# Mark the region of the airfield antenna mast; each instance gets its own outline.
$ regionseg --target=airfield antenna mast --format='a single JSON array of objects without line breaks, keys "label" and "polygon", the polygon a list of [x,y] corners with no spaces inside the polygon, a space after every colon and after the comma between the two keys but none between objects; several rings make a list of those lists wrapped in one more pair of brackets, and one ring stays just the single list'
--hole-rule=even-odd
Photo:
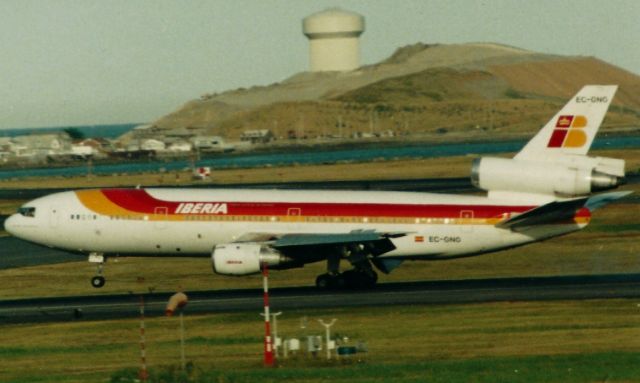
[{"label": "airfield antenna mast", "polygon": [[321,325],[325,327],[326,333],[326,348],[327,360],[331,359],[330,337],[330,327],[334,325],[337,320],[338,319],[334,318],[329,323],[325,323],[322,319],[318,319],[318,321]]}]

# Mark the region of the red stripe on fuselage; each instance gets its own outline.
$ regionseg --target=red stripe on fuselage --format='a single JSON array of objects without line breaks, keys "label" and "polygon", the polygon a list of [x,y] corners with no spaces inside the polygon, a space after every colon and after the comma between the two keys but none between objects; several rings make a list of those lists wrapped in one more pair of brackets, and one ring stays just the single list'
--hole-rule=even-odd
[{"label": "red stripe on fuselage", "polygon": [[[189,201],[167,201],[156,199],[142,189],[106,189],[101,192],[113,203],[132,212],[146,214],[152,214],[160,209],[166,208],[168,214],[176,214],[176,210],[180,204],[227,204],[227,215],[280,216],[294,215],[305,216],[327,216],[376,217],[401,217],[460,218],[465,211],[464,218],[491,218],[500,217],[505,213],[523,212],[529,210],[535,206],[460,205],[424,204],[394,204],[372,203],[357,203],[271,202]],[[215,213],[197,213],[188,215],[220,215]],[[470,211],[473,215],[469,216]]]}]

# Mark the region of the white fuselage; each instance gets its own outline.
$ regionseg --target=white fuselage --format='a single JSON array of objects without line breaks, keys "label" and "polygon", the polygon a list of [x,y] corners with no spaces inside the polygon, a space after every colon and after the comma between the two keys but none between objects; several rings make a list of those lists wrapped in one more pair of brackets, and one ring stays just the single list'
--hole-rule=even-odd
[{"label": "white fuselage", "polygon": [[520,213],[536,205],[510,204],[485,197],[400,192],[312,191],[266,190],[141,189],[108,189],[58,193],[35,200],[24,206],[33,209],[33,214],[14,214],[4,224],[9,232],[28,241],[73,252],[131,256],[210,256],[215,245],[239,241],[251,241],[253,237],[290,234],[336,234],[356,231],[397,232],[406,234],[392,239],[395,249],[381,256],[418,259],[438,259],[474,255],[520,245],[578,230],[586,225],[588,219],[535,227],[525,232],[496,228],[494,224],[513,214]]}]

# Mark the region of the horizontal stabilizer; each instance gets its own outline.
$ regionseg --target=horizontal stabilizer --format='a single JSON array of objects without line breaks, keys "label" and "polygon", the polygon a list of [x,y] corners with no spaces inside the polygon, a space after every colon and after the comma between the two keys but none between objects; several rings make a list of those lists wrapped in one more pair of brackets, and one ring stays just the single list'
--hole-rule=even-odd
[{"label": "horizontal stabilizer", "polygon": [[524,227],[543,224],[550,224],[573,218],[578,210],[584,207],[588,197],[579,198],[561,201],[554,201],[537,207],[498,223],[495,227],[514,230]]},{"label": "horizontal stabilizer", "polygon": [[588,199],[585,205],[591,212],[610,203],[614,201],[622,198],[628,195],[633,193],[633,191],[622,191],[618,192],[614,192],[595,195],[589,198]]}]

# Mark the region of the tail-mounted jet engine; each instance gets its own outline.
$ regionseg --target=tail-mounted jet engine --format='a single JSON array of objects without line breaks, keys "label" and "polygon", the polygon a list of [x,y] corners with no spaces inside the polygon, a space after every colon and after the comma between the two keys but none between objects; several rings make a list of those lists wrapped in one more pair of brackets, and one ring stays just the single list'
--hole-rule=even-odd
[{"label": "tail-mounted jet engine", "polygon": [[561,197],[569,197],[587,195],[591,193],[615,188],[624,183],[624,160],[599,157],[575,156],[564,156],[555,158],[538,161],[485,157],[475,159],[472,164],[471,177],[472,184],[481,189],[489,191],[504,191],[555,195]]},{"label": "tail-mounted jet engine", "polygon": [[269,267],[279,269],[285,268],[293,263],[293,260],[285,256],[276,250],[263,244],[253,243],[229,243],[215,246],[212,255],[212,259],[213,271],[218,274],[239,276],[260,273],[262,265],[266,263]]}]

